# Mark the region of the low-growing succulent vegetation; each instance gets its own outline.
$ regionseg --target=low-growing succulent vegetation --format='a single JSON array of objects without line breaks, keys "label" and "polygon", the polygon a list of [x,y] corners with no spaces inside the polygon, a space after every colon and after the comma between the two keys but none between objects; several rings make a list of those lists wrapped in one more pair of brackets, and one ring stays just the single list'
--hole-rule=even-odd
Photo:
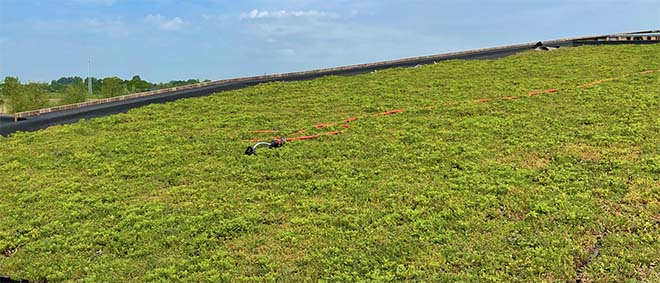
[{"label": "low-growing succulent vegetation", "polygon": [[[0,139],[0,275],[36,281],[117,282],[121,281],[248,282],[365,282],[413,281],[426,282],[650,282],[660,280],[660,70],[660,45],[564,48],[550,52],[529,52],[493,61],[449,61],[412,69],[394,69],[352,77],[326,77],[310,81],[270,83],[209,96],[144,107],[120,114]],[[287,135],[306,128],[306,135],[343,129],[343,134],[322,136],[315,140],[293,141],[278,149],[260,149],[256,157],[242,154],[250,139],[270,139],[273,134],[250,131],[274,128]],[[368,118],[318,129],[313,126],[394,109],[406,109],[403,113]]]}]

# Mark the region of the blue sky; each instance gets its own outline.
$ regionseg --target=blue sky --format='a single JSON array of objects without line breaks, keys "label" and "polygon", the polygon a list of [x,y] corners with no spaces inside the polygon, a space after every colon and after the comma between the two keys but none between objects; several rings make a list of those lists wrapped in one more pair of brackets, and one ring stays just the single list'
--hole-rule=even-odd
[{"label": "blue sky", "polygon": [[358,0],[267,0],[251,1],[197,0],[0,0],[0,76],[17,76],[23,81],[48,81],[64,76],[87,76],[88,57],[92,57],[92,75],[96,77],[119,76],[126,79],[136,74],[147,80],[156,82],[190,78],[215,79],[320,68],[469,49],[566,37],[660,28],[660,0],[494,0],[490,1]]}]

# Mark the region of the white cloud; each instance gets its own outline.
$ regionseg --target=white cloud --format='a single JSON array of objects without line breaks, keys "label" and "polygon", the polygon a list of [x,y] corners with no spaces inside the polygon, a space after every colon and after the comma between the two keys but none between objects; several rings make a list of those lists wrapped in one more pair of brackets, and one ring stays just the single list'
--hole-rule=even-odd
[{"label": "white cloud", "polygon": [[285,10],[269,11],[255,9],[247,13],[241,13],[240,19],[252,19],[275,18],[279,19],[284,18],[301,17],[318,18],[329,17],[333,18],[338,16],[335,14],[316,10],[298,11],[289,11]]},{"label": "white cloud", "polygon": [[169,19],[159,14],[154,15],[150,14],[144,18],[144,22],[155,26],[163,30],[174,31],[181,31],[188,24],[179,17],[176,17]]},{"label": "white cloud", "polygon": [[204,14],[203,15],[202,13],[202,18],[207,21],[226,21],[227,19],[227,17],[223,15]]},{"label": "white cloud", "polygon": [[116,37],[129,35],[129,27],[121,18],[112,19],[86,18],[88,19],[70,19],[29,20],[28,22],[31,28],[35,31],[57,34],[61,34],[65,32],[75,33],[80,32],[95,34],[101,34]]},{"label": "white cloud", "polygon": [[289,48],[285,48],[277,50],[277,54],[278,53],[283,56],[295,56],[297,52],[296,53],[295,49]]},{"label": "white cloud", "polygon": [[307,21],[303,24],[297,22],[279,22],[257,23],[246,26],[242,31],[249,34],[260,38],[266,42],[270,43],[279,42],[296,42],[297,45],[301,42],[336,40],[343,40],[355,37],[365,37],[355,30],[358,28],[346,23],[334,21]]},{"label": "white cloud", "polygon": [[202,19],[206,22],[211,23],[217,25],[224,25],[229,23],[231,19],[231,18],[226,15],[212,14],[202,14]]},{"label": "white cloud", "polygon": [[126,24],[120,19],[111,20],[89,19],[85,19],[82,25],[88,32],[97,33],[104,33],[113,36],[124,36],[128,35],[128,28]]},{"label": "white cloud", "polygon": [[74,2],[85,5],[102,5],[109,6],[113,5],[116,1],[117,0],[74,0]]}]

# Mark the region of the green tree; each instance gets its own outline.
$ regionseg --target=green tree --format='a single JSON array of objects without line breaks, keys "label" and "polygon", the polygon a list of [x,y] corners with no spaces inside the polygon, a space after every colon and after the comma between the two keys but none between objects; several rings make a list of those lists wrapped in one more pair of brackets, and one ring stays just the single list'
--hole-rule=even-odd
[{"label": "green tree", "polygon": [[1,83],[0,81],[0,114],[5,113],[7,113],[5,106],[5,102],[4,91],[3,92],[4,86],[4,79]]},{"label": "green tree", "polygon": [[26,104],[28,109],[25,110],[30,110],[42,108],[47,106],[47,101],[46,93],[48,89],[48,83],[37,83],[31,82],[23,86],[23,94],[24,98],[27,102]]},{"label": "green tree", "polygon": [[15,77],[5,77],[5,78],[1,86],[1,96],[9,101],[18,96],[21,90],[22,86],[19,79]]},{"label": "green tree", "polygon": [[29,83],[26,85],[22,85],[19,79],[15,77],[6,77],[2,85],[2,96],[10,113],[14,113],[36,109],[43,107],[46,105],[45,93],[47,85],[36,83]]},{"label": "green tree", "polygon": [[86,86],[82,83],[75,83],[69,84],[64,88],[64,93],[63,104],[71,104],[85,101],[87,96],[87,91]]},{"label": "green tree", "polygon": [[57,80],[52,80],[49,86],[50,90],[54,92],[63,92],[66,87],[67,86],[73,84],[80,84],[87,83],[85,82],[87,81],[80,77],[77,76],[73,77],[62,77]]},{"label": "green tree", "polygon": [[[93,93],[95,94],[99,92],[100,92],[101,87],[102,83],[102,79],[98,79],[94,77],[92,77],[92,85]],[[87,82],[86,80],[85,82]]]},{"label": "green tree", "polygon": [[128,89],[131,93],[147,91],[151,89],[153,85],[150,83],[141,79],[140,76],[136,75],[134,76],[133,76],[131,80],[127,82]]},{"label": "green tree", "polygon": [[[153,88],[157,89],[168,88],[174,87],[187,85],[200,83],[200,80],[196,79],[190,79],[188,80],[172,80],[168,82],[156,84],[153,85]],[[207,80],[205,82],[209,81],[211,80]]]},{"label": "green tree", "polygon": [[123,95],[127,93],[125,86],[121,83],[123,82],[120,78],[116,77],[109,77],[103,79],[101,84],[100,91],[101,96],[105,98],[113,97]]}]

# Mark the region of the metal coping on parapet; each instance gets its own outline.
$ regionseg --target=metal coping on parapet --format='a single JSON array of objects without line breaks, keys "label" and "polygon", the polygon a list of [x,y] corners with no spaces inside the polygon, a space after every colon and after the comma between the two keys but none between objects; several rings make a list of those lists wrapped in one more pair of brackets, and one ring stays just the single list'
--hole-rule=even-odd
[{"label": "metal coping on parapet", "polygon": [[[106,104],[140,98],[146,98],[183,91],[189,91],[235,83],[242,83],[256,81],[265,81],[284,80],[304,76],[320,76],[326,74],[346,73],[367,68],[385,68],[414,62],[450,59],[461,56],[475,56],[492,52],[500,52],[509,49],[531,47],[533,43],[518,44],[496,47],[462,51],[384,61],[322,69],[269,75],[250,77],[242,77],[201,83],[183,86],[131,94],[115,97],[84,102],[16,113],[11,116],[15,122],[31,117],[56,112]],[[641,41],[660,42],[660,30],[648,30],[633,32],[615,33],[607,35],[586,36],[543,41],[544,44],[575,43],[613,41],[625,41],[636,42]]]},{"label": "metal coping on parapet", "polygon": [[649,31],[629,32],[619,33],[615,33],[603,36],[596,37],[591,39],[597,41],[619,41],[623,42],[628,41],[650,41],[654,42],[656,41],[660,41],[660,30],[647,30]]}]

